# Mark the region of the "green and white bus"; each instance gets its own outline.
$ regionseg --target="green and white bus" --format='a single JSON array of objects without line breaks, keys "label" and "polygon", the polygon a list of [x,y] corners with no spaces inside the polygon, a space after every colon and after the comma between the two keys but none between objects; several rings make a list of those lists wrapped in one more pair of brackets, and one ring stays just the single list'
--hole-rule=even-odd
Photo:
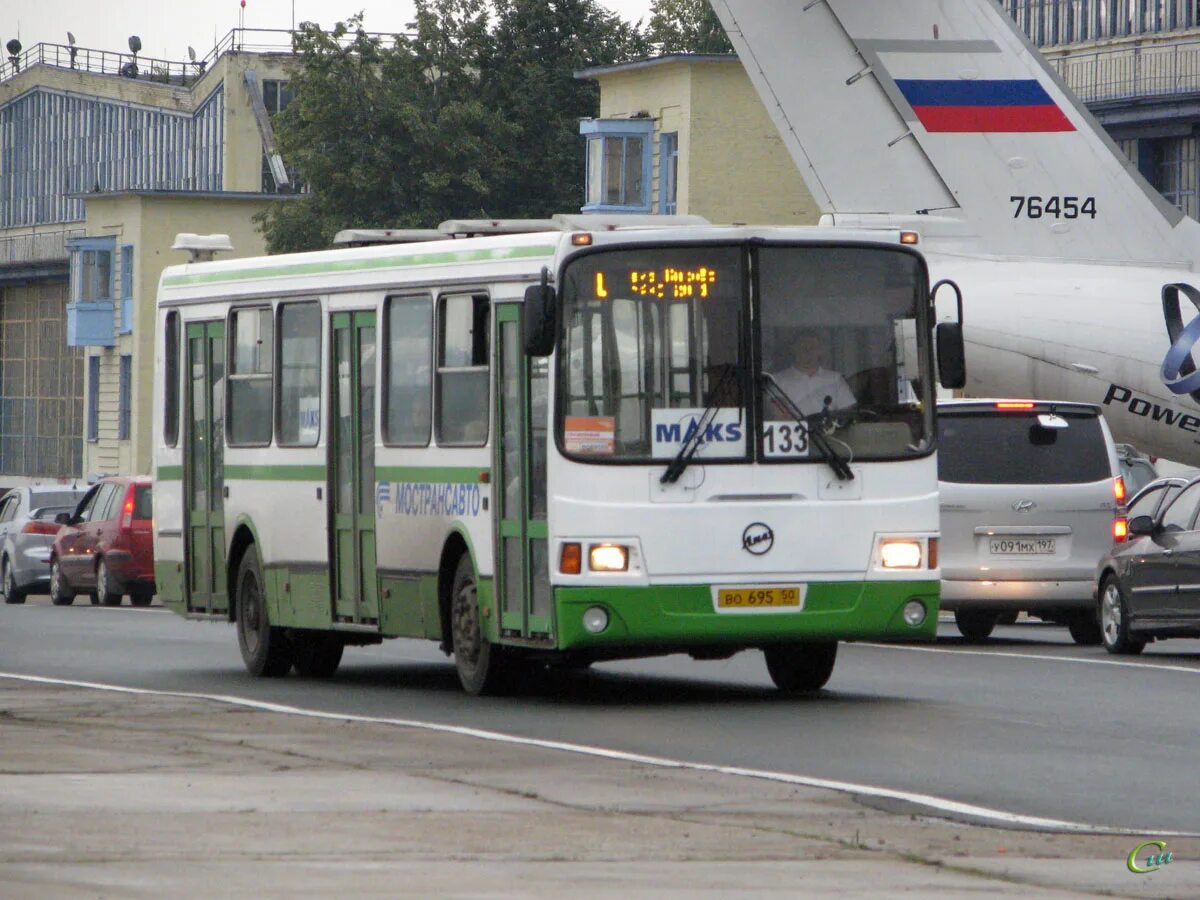
[{"label": "green and white bus", "polygon": [[[586,665],[594,661],[678,653],[708,660],[759,647],[775,684],[788,691],[816,690],[830,678],[839,641],[930,639],[938,607],[933,296],[915,233],[832,229],[695,226],[619,227],[596,217],[564,217],[540,230],[173,266],[161,276],[157,328],[155,553],[158,593],[168,607],[189,618],[234,622],[245,664],[255,675],[333,675],[346,648],[400,636],[431,639],[453,656],[463,687],[474,694],[500,689],[530,665]],[[820,374],[847,387],[854,401],[807,408],[789,390],[797,341],[820,345]],[[943,384],[962,382],[961,329],[938,325],[937,350]]]}]

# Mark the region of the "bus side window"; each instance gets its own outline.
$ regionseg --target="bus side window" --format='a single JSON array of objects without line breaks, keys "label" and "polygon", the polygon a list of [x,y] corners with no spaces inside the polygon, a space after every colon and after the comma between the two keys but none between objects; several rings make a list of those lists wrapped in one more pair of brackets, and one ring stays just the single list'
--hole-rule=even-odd
[{"label": "bus side window", "polygon": [[279,344],[276,355],[279,360],[277,441],[280,446],[313,447],[318,443],[321,421],[321,314],[319,302],[281,304],[278,310],[278,326]]},{"label": "bus side window", "polygon": [[164,359],[164,408],[163,441],[166,446],[173,447],[177,445],[179,429],[179,404],[180,388],[179,365],[180,343],[179,312],[171,311],[166,316]]},{"label": "bus side window", "polygon": [[489,298],[485,295],[444,295],[439,302],[439,335],[435,424],[437,444],[449,446],[483,446],[487,442],[489,398]]},{"label": "bus side window", "polygon": [[236,309],[232,315],[232,364],[229,381],[228,437],[230,445],[268,445],[271,439],[272,425],[273,320],[271,308]]},{"label": "bus side window", "polygon": [[385,337],[386,347],[385,377],[384,442],[390,445],[425,447],[429,444],[432,415],[432,356],[433,330],[431,297],[426,296],[389,298],[386,307]]}]

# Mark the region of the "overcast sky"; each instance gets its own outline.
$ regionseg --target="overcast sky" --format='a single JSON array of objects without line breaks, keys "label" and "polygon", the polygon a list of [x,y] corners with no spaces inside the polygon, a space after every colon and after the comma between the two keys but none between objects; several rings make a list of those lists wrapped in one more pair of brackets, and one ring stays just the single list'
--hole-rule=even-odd
[{"label": "overcast sky", "polygon": [[[94,0],[0,0],[0,45],[18,36],[26,50],[39,42],[66,43],[67,30],[74,33],[78,46],[111,51],[126,51],[128,35],[137,34],[142,38],[142,54],[169,60],[186,60],[188,44],[202,57],[231,29],[239,26],[243,13],[238,0],[123,0],[105,3]],[[294,21],[314,20],[327,27],[359,11],[364,11],[366,30],[392,33],[403,30],[412,18],[412,3],[403,0],[245,0],[244,27],[289,29]],[[605,6],[631,21],[647,18],[651,0],[599,0]]]}]

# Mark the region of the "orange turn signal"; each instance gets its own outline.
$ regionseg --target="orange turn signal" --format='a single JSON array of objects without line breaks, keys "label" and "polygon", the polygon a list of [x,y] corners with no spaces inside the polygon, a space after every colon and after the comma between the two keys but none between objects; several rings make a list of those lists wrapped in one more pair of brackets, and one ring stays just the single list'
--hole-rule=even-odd
[{"label": "orange turn signal", "polygon": [[582,563],[582,554],[581,543],[565,543],[561,546],[560,559],[560,574],[577,575],[581,573]]},{"label": "orange turn signal", "polygon": [[938,549],[939,539],[935,537],[928,540],[927,560],[928,568],[933,569],[938,568]]}]

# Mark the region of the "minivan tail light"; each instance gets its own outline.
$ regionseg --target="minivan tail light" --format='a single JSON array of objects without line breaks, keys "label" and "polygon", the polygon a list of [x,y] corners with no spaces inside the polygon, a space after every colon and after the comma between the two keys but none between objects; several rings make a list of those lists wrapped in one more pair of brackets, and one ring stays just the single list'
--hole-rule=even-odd
[{"label": "minivan tail light", "polygon": [[131,529],[132,522],[135,504],[134,495],[135,489],[131,488],[124,505],[121,522],[121,529],[127,531]]},{"label": "minivan tail light", "polygon": [[1118,476],[1114,478],[1113,489],[1116,502],[1122,504],[1125,502],[1127,494],[1125,482],[1123,476]]},{"label": "minivan tail light", "polygon": [[56,535],[60,527],[56,521],[32,520],[26,523],[22,529],[22,534],[51,535]]},{"label": "minivan tail light", "polygon": [[1128,520],[1124,517],[1116,517],[1113,523],[1113,533],[1114,543],[1122,543],[1126,541],[1128,537]]}]

